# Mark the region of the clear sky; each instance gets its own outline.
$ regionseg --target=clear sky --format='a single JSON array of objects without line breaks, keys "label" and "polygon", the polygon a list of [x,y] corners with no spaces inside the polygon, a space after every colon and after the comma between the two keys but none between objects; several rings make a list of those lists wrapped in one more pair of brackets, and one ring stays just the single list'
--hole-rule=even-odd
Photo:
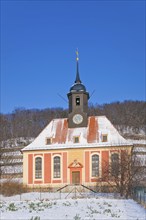
[{"label": "clear sky", "polygon": [[58,107],[68,108],[68,103],[64,102],[58,95],[58,93],[67,100],[67,94],[75,79],[76,69],[75,49],[79,48],[79,66],[80,78],[90,94],[95,91],[89,102],[95,104],[100,104],[128,100],[145,100],[145,1],[140,0],[136,1],[117,1],[37,1],[14,1],[2,0],[1,3],[1,113],[10,113],[16,108],[23,107],[27,109],[37,108],[40,109]]}]

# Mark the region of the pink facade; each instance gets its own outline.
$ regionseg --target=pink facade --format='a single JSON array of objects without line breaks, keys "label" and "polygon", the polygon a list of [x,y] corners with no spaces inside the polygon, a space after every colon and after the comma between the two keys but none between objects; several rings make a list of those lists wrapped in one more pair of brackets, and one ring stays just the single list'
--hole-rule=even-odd
[{"label": "pink facade", "polygon": [[[68,156],[69,152],[60,152],[54,153],[56,152],[48,153],[36,154],[36,153],[28,155],[28,184],[30,185],[34,184],[38,185],[43,184],[52,184],[50,185],[57,184],[73,184],[75,180],[73,179],[75,178],[79,178],[79,180],[77,180],[79,184],[88,184],[90,183],[100,181],[97,179],[100,179],[102,174],[104,173],[107,168],[107,164],[109,161],[109,157],[110,151],[88,150],[90,151],[85,150],[83,153],[84,160],[84,164],[80,163],[80,161],[74,160],[72,163],[68,164]],[[92,155],[97,155],[95,154],[100,155],[100,159],[99,164],[100,162],[101,171],[99,177],[96,178],[91,176],[92,163],[91,159]],[[53,159],[56,155],[60,157],[61,159],[61,177],[59,178],[54,178],[53,175],[53,167],[54,167],[53,163]],[[36,179],[35,176],[35,160],[38,156],[42,158],[42,175],[41,179]],[[106,166],[105,168],[105,164],[106,162]]]}]

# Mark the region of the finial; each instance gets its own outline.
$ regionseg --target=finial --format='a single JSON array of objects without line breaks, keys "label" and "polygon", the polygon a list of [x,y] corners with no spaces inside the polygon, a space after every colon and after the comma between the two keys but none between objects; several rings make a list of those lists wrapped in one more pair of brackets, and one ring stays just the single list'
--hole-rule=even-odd
[{"label": "finial", "polygon": [[79,55],[78,48],[76,50],[76,55],[77,67],[76,78],[75,83],[81,83],[80,77],[79,74],[79,64],[78,63],[79,59]]},{"label": "finial", "polygon": [[79,60],[79,56],[78,47],[76,50],[76,60],[78,61]]}]

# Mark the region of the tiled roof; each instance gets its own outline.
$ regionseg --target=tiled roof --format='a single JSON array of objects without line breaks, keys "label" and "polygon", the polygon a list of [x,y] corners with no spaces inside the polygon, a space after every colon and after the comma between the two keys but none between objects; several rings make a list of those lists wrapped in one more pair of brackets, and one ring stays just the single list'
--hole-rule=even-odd
[{"label": "tiled roof", "polygon": [[[32,150],[36,150],[59,149],[76,148],[97,147],[103,147],[125,145],[131,145],[131,143],[127,142],[118,132],[111,123],[106,117],[107,116],[90,116],[92,117],[88,117],[88,123],[87,127],[69,128],[68,127],[68,120],[67,118],[61,119],[55,119],[50,122],[32,143],[25,147],[22,151]],[[102,142],[102,136],[103,134],[107,135],[108,140],[106,141],[108,142]],[[50,145],[46,144],[46,138],[50,138],[52,139],[52,143]],[[75,137],[78,136],[79,138],[79,143],[74,143],[74,137]]]}]

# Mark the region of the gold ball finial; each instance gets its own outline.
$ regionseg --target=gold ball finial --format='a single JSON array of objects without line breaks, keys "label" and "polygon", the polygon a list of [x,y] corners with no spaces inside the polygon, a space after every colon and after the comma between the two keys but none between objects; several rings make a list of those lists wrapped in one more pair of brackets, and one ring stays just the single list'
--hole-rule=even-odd
[{"label": "gold ball finial", "polygon": [[76,50],[76,60],[78,61],[79,60],[79,56],[78,47]]}]

